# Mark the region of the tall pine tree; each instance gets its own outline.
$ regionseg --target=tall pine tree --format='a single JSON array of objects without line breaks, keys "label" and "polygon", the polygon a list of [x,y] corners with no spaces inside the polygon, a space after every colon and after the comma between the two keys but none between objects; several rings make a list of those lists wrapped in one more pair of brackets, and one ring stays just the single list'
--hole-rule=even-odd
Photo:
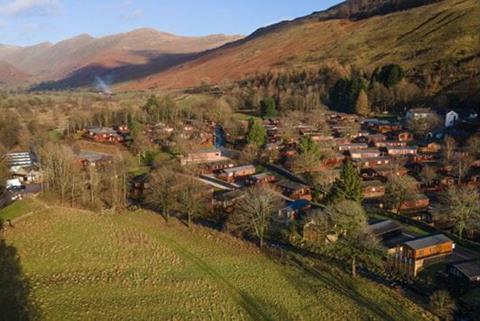
[{"label": "tall pine tree", "polygon": [[330,203],[336,203],[343,200],[349,200],[357,202],[361,202],[363,200],[361,179],[359,175],[357,170],[349,160],[344,165],[340,176],[333,185],[327,198]]}]

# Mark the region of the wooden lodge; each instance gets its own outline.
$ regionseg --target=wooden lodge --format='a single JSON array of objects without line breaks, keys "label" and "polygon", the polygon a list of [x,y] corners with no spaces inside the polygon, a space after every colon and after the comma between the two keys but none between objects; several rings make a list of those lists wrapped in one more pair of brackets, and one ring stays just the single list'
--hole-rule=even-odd
[{"label": "wooden lodge", "polygon": [[268,173],[260,173],[262,174],[253,175],[248,177],[247,180],[247,184],[250,185],[266,185],[272,183],[273,183],[277,180],[276,176],[273,175]]},{"label": "wooden lodge", "polygon": [[392,252],[390,263],[392,267],[398,272],[409,278],[415,278],[422,269],[432,264],[440,262],[447,256],[451,254],[455,246],[452,240],[442,234],[441,234],[418,238],[408,241],[396,247]]},{"label": "wooden lodge", "polygon": [[355,160],[358,159],[368,159],[377,158],[381,156],[381,152],[377,149],[373,148],[369,148],[367,149],[349,150],[349,154],[351,158]]},{"label": "wooden lodge", "polygon": [[384,183],[382,181],[376,180],[370,180],[368,181],[363,181],[362,184],[362,194],[365,199],[371,199],[380,198],[384,196],[386,191],[386,187]]},{"label": "wooden lodge", "polygon": [[243,165],[245,166],[241,166],[223,169],[217,176],[218,178],[223,180],[227,182],[233,182],[239,179],[246,178],[249,176],[256,174],[256,170],[255,166],[251,165]]},{"label": "wooden lodge", "polygon": [[83,166],[88,167],[88,166],[95,167],[102,166],[111,163],[114,157],[110,154],[102,153],[91,151],[83,151],[85,150],[81,151],[76,155],[76,159],[78,163],[79,163]]},{"label": "wooden lodge", "polygon": [[368,144],[362,143],[349,143],[347,144],[342,144],[338,145],[338,150],[341,152],[345,152],[353,150],[357,150],[368,149]]},{"label": "wooden lodge", "polygon": [[387,147],[386,150],[387,150],[387,154],[391,156],[398,157],[413,156],[417,154],[417,147]]},{"label": "wooden lodge", "polygon": [[276,184],[277,185],[283,195],[293,200],[305,199],[306,200],[311,201],[312,199],[312,195],[311,188],[308,186],[298,183],[287,180],[283,180]]},{"label": "wooden lodge", "polygon": [[417,194],[413,199],[402,202],[400,206],[400,212],[409,212],[425,210],[430,205],[430,201],[428,197],[426,195],[422,194]]},{"label": "wooden lodge", "polygon": [[215,148],[205,148],[190,152],[181,156],[180,161],[182,165],[197,164],[216,162],[225,160],[225,157],[223,157],[221,151]]},{"label": "wooden lodge", "polygon": [[92,128],[87,128],[85,131],[84,137],[85,137],[92,140],[96,142],[105,143],[123,143],[125,140],[124,136],[118,133],[115,129],[107,127],[90,127]]},{"label": "wooden lodge", "polygon": [[467,289],[469,288],[480,287],[480,259],[475,259],[456,263],[449,264],[447,268],[447,272],[450,280],[455,284]]}]

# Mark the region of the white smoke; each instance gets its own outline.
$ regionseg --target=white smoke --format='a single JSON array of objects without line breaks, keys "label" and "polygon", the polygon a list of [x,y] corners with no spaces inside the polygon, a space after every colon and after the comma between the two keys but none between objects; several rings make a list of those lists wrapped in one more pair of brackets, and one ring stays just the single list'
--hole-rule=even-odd
[{"label": "white smoke", "polygon": [[96,76],[95,77],[95,88],[99,91],[105,94],[110,95],[112,94],[112,91],[110,85],[112,82],[112,77],[108,77],[105,79],[100,78],[102,77]]}]

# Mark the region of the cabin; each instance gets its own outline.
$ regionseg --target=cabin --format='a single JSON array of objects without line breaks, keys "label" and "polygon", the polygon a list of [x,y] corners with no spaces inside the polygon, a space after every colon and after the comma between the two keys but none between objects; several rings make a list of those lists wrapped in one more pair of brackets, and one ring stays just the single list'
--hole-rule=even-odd
[{"label": "cabin", "polygon": [[96,167],[104,165],[112,162],[113,158],[113,156],[109,154],[96,152],[92,151],[80,151],[76,156],[76,161],[80,164],[85,167]]},{"label": "cabin", "polygon": [[232,190],[234,191],[220,192],[214,193],[213,197],[212,202],[214,209],[221,210],[227,212],[232,212],[234,209],[237,202],[246,197],[245,191],[239,190]]},{"label": "cabin", "polygon": [[362,169],[365,168],[373,168],[389,166],[392,162],[393,161],[391,157],[385,156],[379,156],[379,157],[360,159],[356,159],[355,162],[358,167]]},{"label": "cabin", "polygon": [[277,186],[283,195],[293,200],[306,199],[304,200],[312,201],[312,195],[311,188],[308,186],[298,183],[287,180],[283,180],[276,184],[278,185]]},{"label": "cabin", "polygon": [[11,171],[11,176],[14,178],[18,178],[22,183],[27,184],[38,184],[43,182],[43,174],[39,166],[35,165],[30,165],[32,166],[15,167],[11,168],[10,173]]},{"label": "cabin", "polygon": [[438,234],[419,238],[408,241],[396,247],[391,257],[391,265],[395,270],[409,278],[415,278],[422,269],[433,264],[438,263],[444,260],[446,256],[452,254],[455,247],[453,241],[443,234]]},{"label": "cabin", "polygon": [[388,138],[393,141],[406,142],[410,142],[414,140],[414,138],[413,134],[407,131],[393,131],[388,133]]},{"label": "cabin", "polygon": [[379,175],[384,177],[388,177],[392,175],[399,176],[404,176],[408,174],[408,169],[403,166],[378,166],[380,167],[375,167],[374,169]]},{"label": "cabin", "polygon": [[370,180],[368,181],[363,181],[362,184],[362,194],[365,199],[371,199],[380,198],[384,196],[386,191],[386,187],[384,183],[382,181],[376,180]]},{"label": "cabin", "polygon": [[433,117],[435,117],[436,114],[432,109],[428,108],[415,108],[408,110],[405,115],[405,119],[408,120],[416,120],[427,119]]},{"label": "cabin", "polygon": [[407,142],[403,141],[397,141],[399,140],[393,141],[389,140],[391,141],[378,141],[374,143],[374,146],[378,148],[397,147],[405,147],[407,146]]},{"label": "cabin", "polygon": [[193,151],[181,156],[180,161],[182,165],[197,164],[216,162],[223,161],[227,159],[222,156],[222,152],[218,149],[214,148],[204,148],[196,151]]},{"label": "cabin", "polygon": [[338,150],[342,152],[344,152],[352,150],[357,150],[368,149],[368,144],[364,143],[350,143],[348,144],[342,144],[338,145]]},{"label": "cabin", "polygon": [[441,144],[440,144],[436,142],[422,142],[424,143],[419,143],[418,151],[419,153],[428,154],[435,154],[440,152],[442,148]]},{"label": "cabin", "polygon": [[407,212],[418,211],[423,210],[429,207],[430,203],[430,200],[426,195],[422,194],[417,194],[413,199],[404,201],[400,206],[400,212]]},{"label": "cabin", "polygon": [[397,131],[402,129],[402,125],[398,123],[382,122],[381,122],[372,126],[371,129],[379,133],[384,134],[389,133],[387,132]]},{"label": "cabin", "polygon": [[417,147],[387,147],[386,150],[387,150],[387,154],[391,156],[398,157],[412,156],[417,154]]},{"label": "cabin", "polygon": [[301,212],[306,210],[311,207],[310,201],[304,199],[300,199],[289,203],[287,206],[279,210],[277,219],[282,222],[288,222],[296,220],[300,217]]},{"label": "cabin", "polygon": [[85,137],[92,140],[96,142],[105,143],[121,143],[125,141],[125,138],[112,128],[108,127],[91,127],[86,129],[84,136]]},{"label": "cabin", "polygon": [[447,267],[447,273],[449,278],[454,284],[458,284],[463,288],[469,288],[480,287],[480,260],[478,259],[449,264]]},{"label": "cabin", "polygon": [[383,221],[376,222],[368,225],[367,229],[372,233],[378,238],[382,240],[387,240],[398,236],[402,234],[402,226],[397,222],[393,220],[381,220]]},{"label": "cabin", "polygon": [[366,159],[377,158],[381,156],[381,152],[377,149],[373,148],[367,148],[369,149],[349,150],[349,154],[351,158],[355,160],[358,159]]},{"label": "cabin", "polygon": [[227,182],[233,182],[239,179],[248,177],[249,176],[254,175],[256,172],[256,167],[252,165],[243,165],[245,166],[241,166],[223,169],[217,176],[218,178],[223,180]]},{"label": "cabin", "polygon": [[379,142],[385,141],[387,139],[386,135],[382,134],[369,134],[367,137],[369,141],[369,144],[376,146],[375,144]]},{"label": "cabin", "polygon": [[260,173],[262,174],[253,175],[248,177],[246,181],[248,185],[267,185],[271,183],[273,183],[277,180],[276,176],[273,175],[269,173]]},{"label": "cabin", "polygon": [[128,125],[124,124],[122,125],[116,126],[115,129],[118,133],[124,134],[128,134],[130,133],[130,129],[129,129]]}]

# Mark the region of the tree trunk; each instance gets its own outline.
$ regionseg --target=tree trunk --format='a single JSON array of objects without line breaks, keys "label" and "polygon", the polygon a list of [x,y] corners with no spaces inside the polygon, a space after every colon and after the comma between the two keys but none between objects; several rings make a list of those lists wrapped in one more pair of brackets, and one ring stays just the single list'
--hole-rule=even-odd
[{"label": "tree trunk", "polygon": [[259,239],[259,245],[260,249],[263,249],[264,243],[264,242],[262,235]]},{"label": "tree trunk", "polygon": [[354,255],[352,258],[352,267],[351,265],[352,271],[352,277],[354,277],[354,279],[357,275],[356,268],[356,258]]},{"label": "tree trunk", "polygon": [[189,212],[188,217],[188,228],[191,229],[192,227],[192,216]]}]

